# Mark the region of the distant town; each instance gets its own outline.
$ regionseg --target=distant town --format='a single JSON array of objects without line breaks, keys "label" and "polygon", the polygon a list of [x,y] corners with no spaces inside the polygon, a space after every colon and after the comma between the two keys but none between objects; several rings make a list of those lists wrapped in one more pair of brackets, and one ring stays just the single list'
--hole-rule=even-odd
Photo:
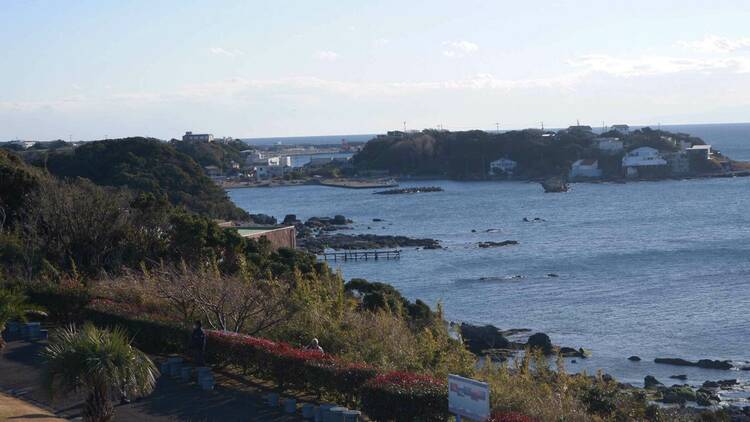
[{"label": "distant town", "polygon": [[[553,176],[572,182],[611,180],[625,180],[744,175],[750,170],[748,164],[731,160],[697,137],[644,128],[633,130],[626,124],[618,124],[594,130],[591,126],[577,124],[566,129],[555,130],[531,129],[503,132],[470,131],[452,132],[440,129],[428,129],[421,131],[391,131],[375,136],[368,142],[341,140],[337,143],[322,144],[280,143],[253,145],[244,140],[188,131],[180,137],[168,141],[180,151],[189,155],[199,163],[208,177],[223,188],[270,186],[293,184],[328,184],[332,186],[369,188],[395,186],[395,177],[430,177],[475,180],[538,180]],[[13,140],[0,146],[26,154],[74,148],[83,142]]]}]

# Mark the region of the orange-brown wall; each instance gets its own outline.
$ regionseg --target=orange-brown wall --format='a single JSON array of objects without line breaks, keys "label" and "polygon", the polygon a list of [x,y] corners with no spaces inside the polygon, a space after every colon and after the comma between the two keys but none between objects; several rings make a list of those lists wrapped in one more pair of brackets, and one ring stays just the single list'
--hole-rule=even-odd
[{"label": "orange-brown wall", "polygon": [[289,248],[293,249],[296,248],[296,231],[293,226],[289,226],[274,230],[269,232],[256,234],[257,235],[248,236],[248,238],[259,239],[257,238],[265,237],[271,244],[274,251],[280,248]]}]

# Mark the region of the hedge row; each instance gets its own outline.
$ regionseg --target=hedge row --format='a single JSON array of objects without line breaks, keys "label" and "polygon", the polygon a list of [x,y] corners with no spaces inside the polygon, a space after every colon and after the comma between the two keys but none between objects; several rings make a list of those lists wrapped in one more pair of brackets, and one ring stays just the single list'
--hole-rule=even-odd
[{"label": "hedge row", "polygon": [[369,365],[344,363],[333,356],[312,350],[299,349],[285,343],[234,333],[214,331],[209,331],[207,348],[209,360],[221,364],[231,364],[252,372],[263,378],[275,381],[281,389],[291,387],[316,391],[328,390],[352,398],[356,397],[365,382],[377,375],[377,371]]},{"label": "hedge row", "polygon": [[[207,360],[218,365],[232,365],[253,373],[262,378],[276,382],[280,389],[293,388],[321,393],[325,391],[338,393],[352,402],[359,402],[363,411],[373,419],[381,421],[447,421],[447,382],[424,375],[402,372],[380,373],[370,365],[344,362],[334,356],[315,351],[296,348],[286,343],[229,332],[208,331]],[[135,345],[146,352],[164,354],[186,352],[191,330],[176,324],[135,318],[89,307],[81,312],[80,319],[87,320],[101,327],[123,327],[132,337]]]},{"label": "hedge row", "polygon": [[443,421],[448,419],[448,399],[446,382],[426,375],[404,372],[392,372],[379,375],[366,383],[361,393],[362,408],[368,416],[377,420],[418,421]]}]

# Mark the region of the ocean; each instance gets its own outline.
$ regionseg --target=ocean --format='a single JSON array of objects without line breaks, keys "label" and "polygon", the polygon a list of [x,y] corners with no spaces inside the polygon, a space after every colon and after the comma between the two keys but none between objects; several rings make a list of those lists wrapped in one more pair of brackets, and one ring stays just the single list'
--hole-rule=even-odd
[{"label": "ocean", "polygon": [[[352,190],[314,186],[300,186],[271,189],[235,189],[228,192],[233,201],[249,212],[271,214],[280,219],[291,213],[301,218],[342,214],[354,220],[353,232],[400,235],[440,239],[444,250],[404,250],[400,261],[334,263],[348,279],[358,277],[390,283],[412,300],[419,298],[432,305],[442,303],[447,319],[480,324],[493,324],[503,329],[524,328],[549,334],[555,344],[592,350],[591,359],[568,359],[568,370],[594,372],[600,368],[623,382],[643,385],[643,376],[651,374],[669,386],[669,375],[686,374],[690,384],[698,385],[707,380],[736,378],[750,384],[750,371],[721,371],[653,364],[653,358],[665,357],[750,360],[750,178],[728,178],[597,184],[577,183],[565,194],[545,194],[539,184],[526,182],[461,182],[441,180],[400,184],[404,187],[426,185],[441,186],[445,192],[404,195],[373,195],[371,190]],[[661,126],[666,130],[690,133],[700,137],[733,159],[750,160],[750,124]],[[519,245],[484,249],[477,247],[479,241],[517,240]],[[641,363],[626,360],[632,354],[642,357]],[[523,218],[542,220],[526,223]],[[747,391],[736,394],[746,398]]]}]

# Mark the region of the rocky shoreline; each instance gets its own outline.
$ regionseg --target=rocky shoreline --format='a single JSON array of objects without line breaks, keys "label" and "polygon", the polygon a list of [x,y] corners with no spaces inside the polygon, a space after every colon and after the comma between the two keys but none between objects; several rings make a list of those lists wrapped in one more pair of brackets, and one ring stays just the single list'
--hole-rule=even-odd
[{"label": "rocky shoreline", "polygon": [[439,187],[433,187],[418,187],[408,188],[394,189],[382,191],[377,191],[373,193],[375,194],[383,195],[404,194],[422,193],[439,192],[444,192],[443,188]]},{"label": "rocky shoreline", "polygon": [[[549,337],[543,333],[534,333],[529,329],[515,329],[503,330],[491,325],[476,325],[465,323],[449,322],[450,329],[457,333],[459,338],[471,352],[479,358],[483,357],[502,362],[513,358],[526,349],[537,350],[547,355],[558,353],[563,357],[583,359],[590,357],[591,353],[582,348],[562,347],[553,345]],[[750,421],[750,407],[742,407],[727,401],[723,396],[728,393],[746,391],[750,386],[743,385],[736,379],[708,380],[699,385],[692,386],[684,383],[667,386],[652,375],[645,375],[643,388],[624,383],[618,384],[622,389],[643,391],[649,400],[665,406],[675,406],[686,407],[686,413],[704,408],[714,408],[723,407],[736,420],[741,421],[745,420]],[[654,363],[724,370],[735,369],[750,370],[750,367],[736,367],[729,361],[703,359],[696,362],[673,358],[655,358]],[[683,381],[687,379],[687,375],[672,375],[670,379]],[[632,356],[626,359],[634,362],[641,361],[640,357]],[[613,378],[605,373],[604,377]],[[575,359],[570,362],[575,363]]]},{"label": "rocky shoreline", "polygon": [[[317,254],[323,253],[326,249],[341,250],[360,250],[409,247],[428,249],[442,249],[440,242],[434,239],[423,239],[394,235],[354,234],[332,233],[343,230],[351,230],[352,220],[340,215],[332,217],[312,217],[303,223],[297,219],[295,215],[290,214],[285,217],[283,224],[295,226],[297,233],[297,244],[299,248]],[[382,222],[382,219],[373,219],[374,222]]]}]

